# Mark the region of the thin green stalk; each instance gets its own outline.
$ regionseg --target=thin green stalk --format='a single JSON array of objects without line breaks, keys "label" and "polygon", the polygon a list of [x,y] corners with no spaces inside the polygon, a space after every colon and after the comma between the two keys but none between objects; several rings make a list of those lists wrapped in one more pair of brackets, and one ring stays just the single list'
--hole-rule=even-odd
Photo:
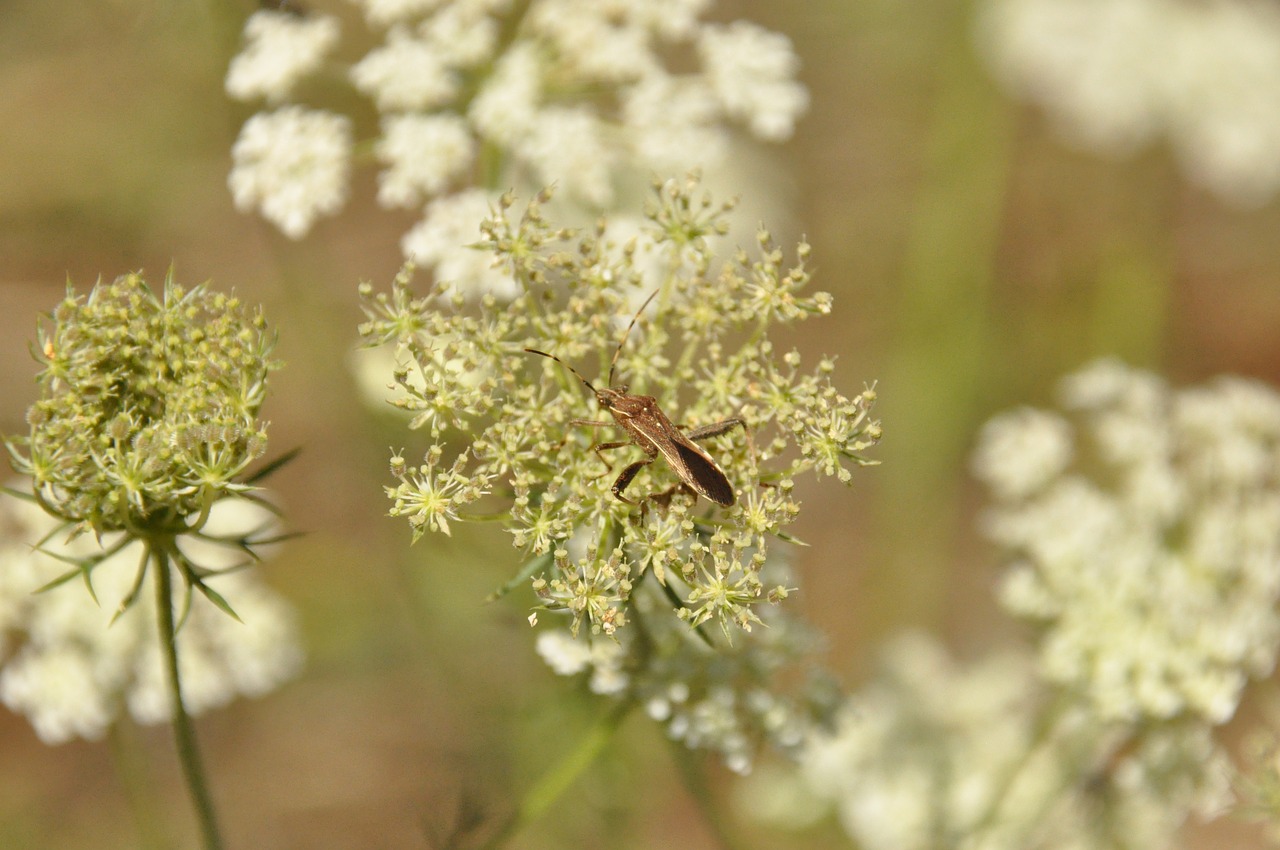
[{"label": "thin green stalk", "polygon": [[691,750],[680,741],[669,740],[670,748],[684,787],[697,806],[706,824],[719,846],[727,850],[735,850],[743,845],[731,832],[715,801],[705,770],[702,753]]},{"label": "thin green stalk", "polygon": [[161,850],[166,846],[161,833],[160,822],[153,793],[153,786],[143,761],[139,756],[137,734],[127,719],[119,718],[108,728],[108,743],[113,765],[133,818],[138,835],[139,850]]},{"label": "thin green stalk", "polygon": [[176,644],[176,635],[172,596],[172,583],[168,552],[164,545],[153,543],[151,549],[155,570],[156,603],[160,641],[164,658],[170,693],[173,728],[179,761],[195,808],[206,850],[220,850],[222,845],[213,804],[191,720],[183,702]]},{"label": "thin green stalk", "polygon": [[[1054,744],[1060,730],[1060,722],[1073,703],[1070,699],[1060,694],[1052,704],[1046,707],[1038,718],[1027,746],[1021,757],[1006,767],[1002,776],[998,778],[995,788],[989,799],[989,804],[983,816],[976,821],[970,832],[971,837],[980,839],[997,824],[1010,796],[1024,772],[1044,750]],[[1052,799],[1055,795],[1049,794],[1046,799]]]},{"label": "thin green stalk", "polygon": [[911,422],[907,435],[884,448],[883,461],[895,474],[882,477],[878,503],[887,551],[877,558],[887,567],[872,574],[864,596],[878,601],[861,614],[872,637],[912,624],[936,624],[943,614],[947,578],[938,566],[947,563],[959,498],[953,474],[965,452],[978,411],[975,405],[990,386],[992,329],[989,304],[1012,151],[1011,109],[975,58],[967,24],[971,12],[969,2],[957,0],[936,5],[938,41],[931,48],[936,60],[937,78],[933,120],[923,143],[922,177],[905,247],[893,329],[895,345],[883,372],[885,420]]},{"label": "thin green stalk", "polygon": [[516,809],[483,846],[485,850],[494,850],[505,845],[511,838],[543,815],[595,760],[609,743],[634,704],[631,700],[623,700],[611,707],[579,741],[576,747],[569,751],[544,774],[527,792]]}]

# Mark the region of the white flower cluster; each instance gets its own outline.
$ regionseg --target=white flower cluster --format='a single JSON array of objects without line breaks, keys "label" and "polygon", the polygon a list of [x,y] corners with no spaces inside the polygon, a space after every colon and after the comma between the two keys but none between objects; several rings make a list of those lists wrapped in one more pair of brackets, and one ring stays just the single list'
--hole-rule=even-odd
[{"label": "white flower cluster", "polygon": [[1226,762],[1203,726],[1161,728],[1133,739],[1127,727],[1103,724],[1078,705],[1063,709],[1039,698],[1032,660],[1018,653],[994,655],[967,667],[957,666],[935,642],[921,635],[906,635],[890,645],[881,673],[847,703],[832,734],[812,734],[801,754],[800,783],[835,809],[846,832],[865,850],[926,850],[942,846],[971,850],[1106,850],[1117,847],[1166,847],[1189,812],[1213,813],[1229,795]]},{"label": "white flower cluster", "polygon": [[984,0],[979,20],[979,39],[997,74],[1009,88],[1047,107],[1063,135],[1080,146],[1108,153],[1126,153],[1165,133],[1192,180],[1230,201],[1247,206],[1265,203],[1280,189],[1280,43],[1280,6],[1263,0]]},{"label": "white flower cluster", "polygon": [[[402,241],[405,253],[425,265],[446,264],[441,274],[475,270],[476,263],[449,262],[480,234],[449,235],[447,253],[439,247],[451,220],[479,220],[456,214],[456,207],[494,200],[487,188],[558,186],[559,194],[595,211],[610,206],[625,168],[642,177],[714,165],[725,152],[731,122],[770,142],[785,140],[807,104],[807,92],[795,79],[798,61],[786,37],[740,20],[727,25],[699,21],[710,0],[534,0],[516,5],[502,0],[357,0],[369,25],[385,39],[350,68],[349,80],[381,113],[381,134],[370,147],[381,165],[378,199],[381,206],[424,210],[424,219]],[[337,24],[331,17],[302,18],[275,11],[258,11],[246,23],[244,51],[231,64],[226,85],[233,98],[266,100],[273,108],[248,119],[233,150],[232,191],[240,210],[256,209],[293,239],[304,236],[318,217],[334,213],[344,203],[353,143],[347,118],[286,103],[299,79],[313,72],[336,42]],[[691,70],[670,70],[666,60],[683,54],[693,61]]]},{"label": "white flower cluster", "polygon": [[291,105],[254,115],[244,125],[232,151],[236,165],[227,180],[235,205],[241,212],[256,209],[291,238],[300,238],[306,234],[319,216],[336,212],[346,202],[351,151],[351,126],[346,117]]},{"label": "white flower cluster", "polygon": [[279,102],[288,96],[297,82],[318,70],[339,39],[339,27],[336,18],[321,15],[305,18],[283,13],[260,13],[251,16],[244,29],[245,49],[230,63],[225,83],[227,93],[237,100],[249,100],[260,97],[272,102]]},{"label": "white flower cluster", "polygon": [[968,671],[956,670],[939,645],[919,634],[899,638],[888,648],[882,676],[847,702],[832,733],[814,733],[801,754],[801,773],[807,787],[834,807],[845,831],[867,850],[910,850],[935,846],[933,829],[939,828],[942,834],[963,835],[975,826],[1000,790],[1002,777],[1011,770],[1030,744],[1032,677],[1027,659],[1016,656],[994,658]]},{"label": "white flower cluster", "polygon": [[633,643],[602,635],[573,635],[567,628],[541,631],[535,645],[544,662],[556,673],[567,677],[589,672],[588,687],[593,693],[637,701],[652,720],[664,726],[669,737],[691,748],[715,751],[730,770],[743,775],[752,771],[760,738],[787,751],[799,747],[813,721],[792,697],[779,694],[776,684],[771,686],[763,672],[774,669],[793,648],[781,645],[798,639],[796,626],[778,618],[770,623],[779,634],[715,657],[684,635],[664,636],[662,648],[644,658]]},{"label": "white flower cluster", "polygon": [[[141,544],[129,545],[91,570],[96,604],[79,577],[47,590],[39,590],[68,571],[68,564],[31,547],[53,529],[53,520],[33,504],[6,497],[0,509],[5,534],[0,549],[0,702],[28,717],[41,741],[54,745],[75,738],[99,739],[124,708],[140,724],[160,723],[170,719],[170,700],[156,625],[154,596],[147,581],[133,604],[117,617],[121,604],[135,588],[141,554]],[[250,571],[236,571],[208,580],[243,620],[238,623],[199,594],[193,594],[190,611],[177,636],[184,703],[192,715],[224,705],[237,695],[256,696],[269,692],[300,669],[302,657],[292,611],[280,597],[256,580]],[[212,535],[238,534],[270,520],[268,512],[247,502],[226,499],[216,505],[204,530]],[[185,541],[182,548],[204,566],[227,567],[231,549]],[[91,536],[81,536],[64,546],[67,556],[83,557],[99,551]],[[56,552],[63,540],[55,536],[43,546]]]},{"label": "white flower cluster", "polygon": [[571,676],[590,670],[589,688],[595,694],[616,694],[626,689],[629,683],[629,678],[622,668],[626,659],[625,652],[620,644],[608,638],[592,638],[580,635],[576,638],[569,630],[547,630],[539,633],[536,643],[536,650],[546,664],[558,675]]},{"label": "white flower cluster", "polygon": [[990,485],[998,501],[987,516],[986,533],[1009,551],[1014,563],[1003,585],[1002,602],[1009,611],[1043,625],[1040,671],[1048,680],[1085,694],[1101,718],[1132,722],[1192,716],[1214,725],[1232,717],[1247,678],[1267,675],[1275,664],[1280,625],[1275,603],[1280,599],[1280,395],[1259,383],[1226,377],[1200,388],[1174,391],[1157,377],[1105,359],[1064,380],[1061,392],[1063,414],[1029,411],[1006,414],[988,423],[975,458],[975,473]]}]

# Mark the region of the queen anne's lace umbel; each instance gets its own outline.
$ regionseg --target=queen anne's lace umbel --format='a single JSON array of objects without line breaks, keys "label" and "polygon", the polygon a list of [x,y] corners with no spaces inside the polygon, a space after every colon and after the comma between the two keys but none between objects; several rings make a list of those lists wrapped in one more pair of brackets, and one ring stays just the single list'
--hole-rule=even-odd
[{"label": "queen anne's lace umbel", "polygon": [[[378,203],[388,207],[417,207],[431,221],[434,201],[448,204],[454,196],[482,190],[490,203],[497,198],[490,188],[557,186],[559,196],[596,211],[612,206],[623,177],[644,178],[716,165],[726,150],[732,125],[768,142],[785,141],[807,104],[807,92],[795,79],[799,63],[786,37],[741,20],[728,25],[700,21],[708,0],[535,0],[518,4],[489,0],[357,0],[369,25],[383,40],[348,68],[349,80],[381,113],[381,134],[369,144],[380,166]],[[248,19],[243,52],[233,60],[226,82],[228,94],[243,101],[264,100],[271,108],[248,119],[234,148],[230,183],[238,208],[259,212],[293,239],[303,237],[320,217],[336,213],[348,195],[348,166],[356,146],[347,117],[294,103],[300,82],[314,75],[339,42],[336,18],[260,10]],[[407,256],[428,267],[435,261],[418,254],[419,241],[412,232],[402,243]],[[452,251],[476,239],[472,231]]]},{"label": "queen anne's lace umbel", "polygon": [[1244,207],[1266,203],[1280,188],[1280,33],[1280,6],[1261,0],[984,0],[979,19],[979,40],[998,76],[1009,88],[1044,106],[1063,136],[1076,144],[1106,153],[1125,153],[1164,135],[1192,180]]},{"label": "queen anne's lace umbel", "polygon": [[1007,549],[1013,565],[1003,584],[1002,601],[1009,611],[1042,625],[1041,666],[1046,678],[1088,694],[1100,716],[1114,720],[1165,719],[1192,714],[1216,725],[1232,717],[1247,679],[1268,674],[1275,664],[1280,624],[1275,605],[1280,598],[1280,396],[1258,382],[1225,377],[1203,387],[1175,391],[1155,376],[1107,359],[1063,380],[1060,412],[1029,411],[999,416],[986,427],[974,468],[997,497],[986,519],[987,535]]}]

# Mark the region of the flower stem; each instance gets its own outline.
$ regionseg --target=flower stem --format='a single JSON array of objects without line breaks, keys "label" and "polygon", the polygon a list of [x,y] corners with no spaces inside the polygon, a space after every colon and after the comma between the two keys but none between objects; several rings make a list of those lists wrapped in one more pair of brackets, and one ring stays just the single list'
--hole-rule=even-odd
[{"label": "flower stem", "polygon": [[206,850],[219,850],[222,846],[214,809],[192,723],[183,703],[177,652],[175,623],[173,611],[172,586],[168,553],[164,546],[153,544],[151,550],[155,568],[156,605],[160,635],[170,693],[173,728],[179,761],[195,808]]},{"label": "flower stem", "polygon": [[133,817],[138,834],[138,845],[141,850],[162,850],[166,845],[161,836],[159,827],[160,821],[155,803],[152,784],[138,751],[139,743],[136,732],[126,719],[119,718],[108,728],[108,740],[112,762]]},{"label": "flower stem", "polygon": [[708,779],[703,761],[704,754],[692,750],[681,742],[672,740],[669,745],[683,784],[690,797],[694,801],[706,824],[719,846],[725,850],[734,850],[742,845],[733,835],[717,804]]},{"label": "flower stem", "polygon": [[542,816],[600,754],[611,739],[634,704],[631,700],[623,700],[612,706],[581,739],[579,743],[550,768],[527,792],[517,808],[483,846],[485,850],[495,850],[528,825]]}]

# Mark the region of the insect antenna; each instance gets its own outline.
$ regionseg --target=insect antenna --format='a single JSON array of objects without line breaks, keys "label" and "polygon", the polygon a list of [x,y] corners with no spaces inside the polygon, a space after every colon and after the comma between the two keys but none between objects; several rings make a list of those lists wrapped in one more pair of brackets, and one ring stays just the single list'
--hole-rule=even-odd
[{"label": "insect antenna", "polygon": [[586,386],[592,393],[597,393],[592,384],[575,369],[570,365],[556,356],[540,350],[531,348],[523,348],[525,352],[536,354],[553,360],[566,368]]},{"label": "insect antenna", "polygon": [[614,387],[613,378],[617,360],[624,345],[632,329],[641,315],[661,289],[657,289],[647,298],[634,315],[617,347],[611,360],[608,376],[608,386]]}]

